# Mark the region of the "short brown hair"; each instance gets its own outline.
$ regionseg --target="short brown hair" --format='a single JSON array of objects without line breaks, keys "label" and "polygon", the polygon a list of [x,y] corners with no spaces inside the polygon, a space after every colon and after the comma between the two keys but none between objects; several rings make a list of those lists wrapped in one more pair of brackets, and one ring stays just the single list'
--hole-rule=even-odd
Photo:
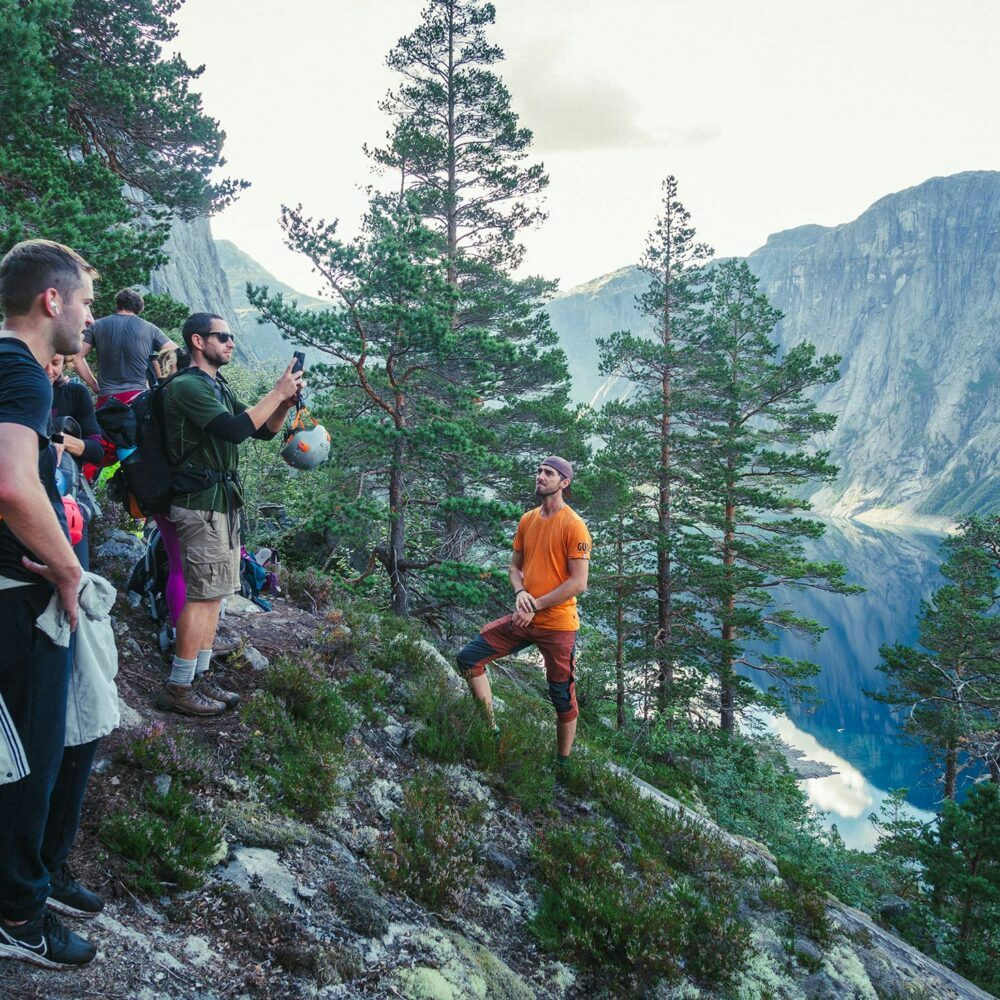
[{"label": "short brown hair", "polygon": [[139,315],[144,310],[144,301],[143,297],[139,292],[132,289],[127,288],[118,292],[116,296],[116,308],[119,310],[125,310]]},{"label": "short brown hair", "polygon": [[71,248],[50,240],[34,239],[18,243],[0,260],[0,310],[6,316],[21,316],[29,313],[36,297],[48,288],[55,288],[64,298],[82,284],[82,275],[87,274],[96,279],[99,273],[84,258]]}]

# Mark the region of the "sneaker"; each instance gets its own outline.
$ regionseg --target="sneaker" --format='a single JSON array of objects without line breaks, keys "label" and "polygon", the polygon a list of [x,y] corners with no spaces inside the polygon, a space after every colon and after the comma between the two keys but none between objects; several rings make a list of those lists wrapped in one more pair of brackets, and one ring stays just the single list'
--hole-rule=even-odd
[{"label": "sneaker", "polygon": [[9,926],[0,921],[0,958],[24,961],[50,969],[66,969],[86,965],[96,956],[96,947],[78,935],[64,927],[53,913],[43,910],[37,917],[17,926]]},{"label": "sneaker", "polygon": [[223,688],[215,683],[213,672],[209,671],[201,674],[195,681],[197,691],[208,698],[223,704],[228,708],[233,708],[240,703],[241,698],[238,693]]},{"label": "sneaker", "polygon": [[161,709],[187,715],[202,717],[216,716],[222,714],[226,709],[226,704],[207,697],[199,691],[193,689],[192,685],[173,684],[168,681],[161,688],[155,700],[155,706]]},{"label": "sneaker", "polygon": [[97,894],[88,889],[76,880],[67,864],[63,864],[60,869],[51,875],[51,882],[47,904],[52,909],[64,916],[87,919],[97,916],[104,908],[104,900]]}]

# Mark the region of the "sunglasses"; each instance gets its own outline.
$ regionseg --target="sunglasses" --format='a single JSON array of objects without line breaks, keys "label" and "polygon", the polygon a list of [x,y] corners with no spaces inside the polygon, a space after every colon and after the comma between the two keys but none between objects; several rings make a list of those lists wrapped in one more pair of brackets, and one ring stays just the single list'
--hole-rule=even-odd
[{"label": "sunglasses", "polygon": [[235,342],[235,335],[230,332],[219,332],[213,331],[207,335],[216,338],[222,343]]}]

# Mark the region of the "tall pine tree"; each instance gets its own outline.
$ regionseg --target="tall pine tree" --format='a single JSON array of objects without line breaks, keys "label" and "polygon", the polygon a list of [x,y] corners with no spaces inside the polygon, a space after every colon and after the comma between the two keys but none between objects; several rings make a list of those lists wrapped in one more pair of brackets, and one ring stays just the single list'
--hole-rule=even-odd
[{"label": "tall pine tree", "polygon": [[[703,568],[697,591],[715,648],[710,661],[719,684],[721,728],[733,732],[738,711],[755,702],[779,707],[783,693],[801,697],[810,691],[804,682],[820,669],[814,664],[754,651],[758,644],[770,642],[780,630],[818,637],[823,627],[773,603],[775,588],[819,588],[847,594],[858,590],[844,583],[844,566],[808,559],[802,542],[822,535],[822,523],[799,515],[810,508],[802,496],[808,484],[832,477],[836,472],[824,453],[806,450],[810,438],[833,427],[835,416],[819,412],[808,396],[808,389],[837,380],[839,357],[816,357],[814,346],[803,342],[781,356],[770,336],[781,315],[768,302],[745,262],[728,260],[713,268],[699,375],[702,396],[696,407],[702,421],[696,473],[688,482],[689,494],[715,555]],[[767,685],[762,694],[750,676]]]},{"label": "tall pine tree", "polygon": [[686,589],[692,537],[685,529],[691,523],[684,511],[685,456],[691,453],[689,412],[698,364],[705,291],[703,267],[712,254],[709,246],[697,241],[690,214],[678,197],[678,183],[672,174],[664,180],[662,210],[647,241],[640,267],[650,284],[638,302],[641,313],[650,319],[655,333],[652,339],[625,330],[599,342],[602,374],[620,376],[631,382],[631,394],[623,405],[644,455],[638,462],[656,489],[656,579],[657,626],[655,640],[660,708],[665,710],[673,693],[677,666],[690,660],[690,619],[676,611],[675,602]]}]

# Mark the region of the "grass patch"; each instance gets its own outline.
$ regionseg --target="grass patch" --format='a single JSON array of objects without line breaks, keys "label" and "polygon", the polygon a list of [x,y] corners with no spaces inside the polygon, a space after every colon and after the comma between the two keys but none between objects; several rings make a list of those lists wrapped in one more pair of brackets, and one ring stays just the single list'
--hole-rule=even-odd
[{"label": "grass patch", "polygon": [[140,892],[150,896],[161,896],[165,890],[190,890],[202,885],[204,875],[219,859],[222,828],[199,810],[197,802],[190,793],[174,783],[164,795],[149,787],[144,789],[139,802],[132,811],[113,814],[101,823],[98,832],[99,840],[126,861],[125,880]]},{"label": "grass patch", "polygon": [[554,796],[555,720],[550,706],[516,690],[513,685],[499,683],[495,690],[505,701],[506,711],[497,716],[500,732],[499,741],[495,736],[482,709],[468,693],[453,688],[441,673],[427,671],[409,685],[406,696],[409,713],[425,724],[415,735],[414,745],[420,753],[440,763],[461,763],[469,761],[480,770],[495,775],[505,795],[527,812],[548,808]]},{"label": "grass patch", "polygon": [[269,803],[287,813],[312,819],[333,806],[340,796],[336,782],[343,756],[343,738],[355,722],[355,715],[338,688],[318,666],[309,662],[280,659],[270,666],[263,676],[264,692],[253,699],[243,713],[243,722],[250,730],[250,736],[243,748],[241,759],[245,773],[257,780]]},{"label": "grass patch", "polygon": [[439,773],[419,773],[404,786],[402,806],[393,812],[391,832],[374,856],[374,865],[380,877],[392,889],[402,892],[432,908],[457,903],[471,886],[477,865],[476,850],[486,806],[479,802],[463,805],[457,802],[445,776]]}]

